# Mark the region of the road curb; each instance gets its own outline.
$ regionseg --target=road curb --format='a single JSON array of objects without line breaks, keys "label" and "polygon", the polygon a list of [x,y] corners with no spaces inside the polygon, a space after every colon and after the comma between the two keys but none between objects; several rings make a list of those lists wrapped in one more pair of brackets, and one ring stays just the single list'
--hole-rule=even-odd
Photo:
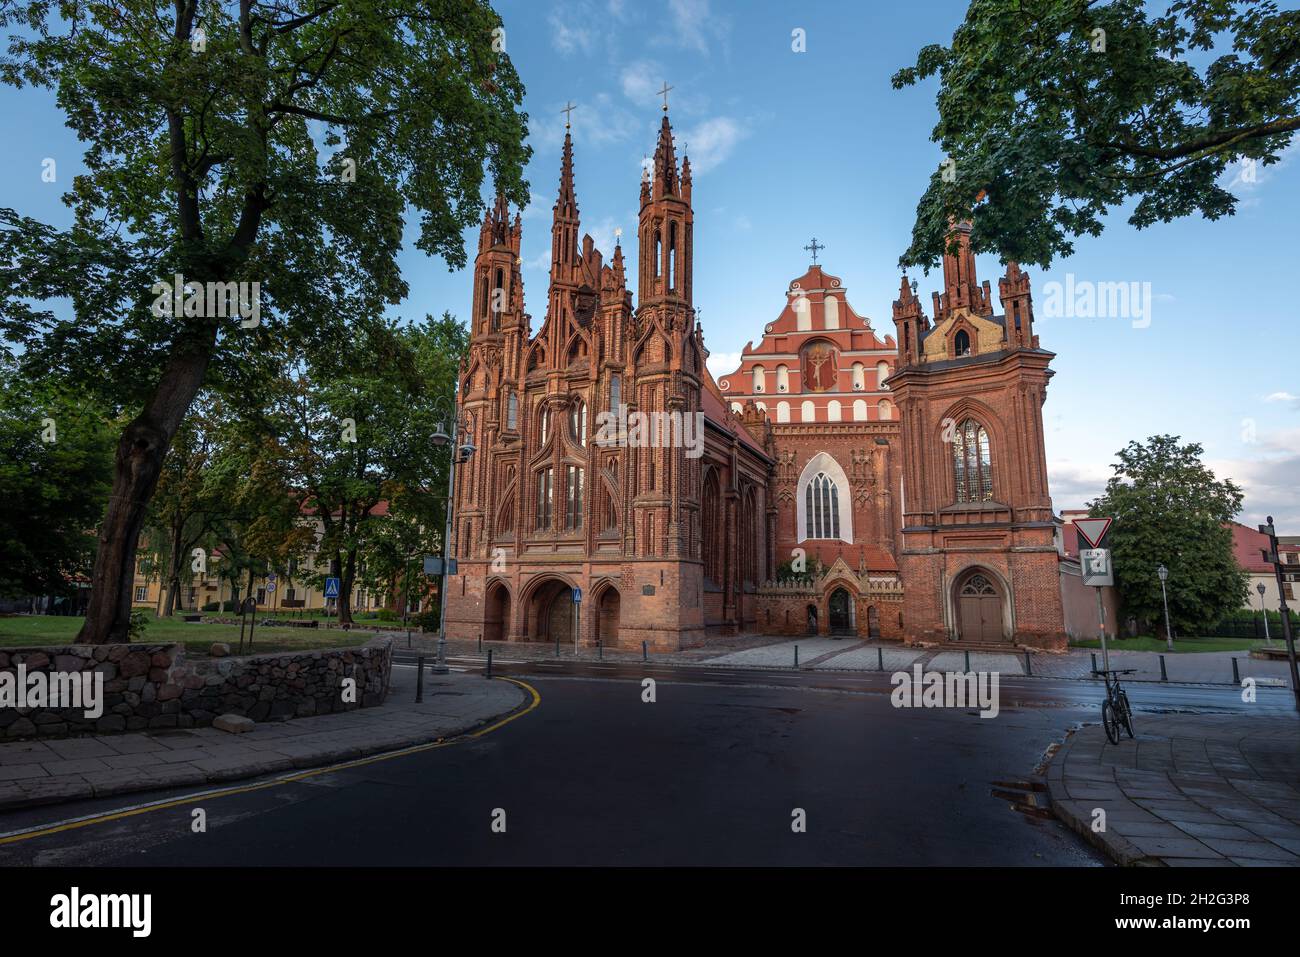
[{"label": "road curb", "polygon": [[1093,830],[1091,809],[1085,806],[1086,802],[1069,799],[1064,785],[1063,770],[1065,760],[1076,738],[1076,732],[1071,731],[1062,745],[1051,758],[1047,769],[1046,784],[1050,807],[1055,816],[1089,843],[1103,852],[1118,865],[1127,867],[1140,866],[1164,866],[1162,862],[1145,855],[1129,841],[1121,836],[1108,831],[1099,833]]},{"label": "road curb", "polygon": [[133,770],[107,781],[97,783],[80,778],[64,780],[52,778],[53,786],[24,795],[0,795],[0,812],[33,808],[163,789],[228,783],[286,771],[307,770],[358,759],[377,756],[463,737],[526,709],[531,701],[521,685],[504,681],[514,687],[517,697],[512,706],[483,717],[469,719],[437,732],[387,733],[372,746],[323,747],[308,754],[241,762],[204,769],[189,766],[152,768],[148,772],[161,772],[142,777]]}]

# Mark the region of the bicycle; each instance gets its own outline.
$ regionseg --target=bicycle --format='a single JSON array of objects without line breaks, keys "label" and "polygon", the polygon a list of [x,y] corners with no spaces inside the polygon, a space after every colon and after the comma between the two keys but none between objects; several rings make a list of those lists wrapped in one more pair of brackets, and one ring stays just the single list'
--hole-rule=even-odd
[{"label": "bicycle", "polygon": [[1112,670],[1094,672],[1103,676],[1106,686],[1106,698],[1102,704],[1102,722],[1107,737],[1113,745],[1118,745],[1121,725],[1130,739],[1135,738],[1132,721],[1132,712],[1126,693],[1120,685],[1119,675],[1135,673],[1136,669]]}]

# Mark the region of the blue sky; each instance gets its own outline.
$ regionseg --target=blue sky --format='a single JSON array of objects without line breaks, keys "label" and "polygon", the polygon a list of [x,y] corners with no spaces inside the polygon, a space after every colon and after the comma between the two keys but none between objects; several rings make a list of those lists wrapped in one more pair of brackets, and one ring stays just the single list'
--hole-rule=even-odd
[{"label": "blue sky", "polygon": [[[892,332],[889,307],[899,285],[898,256],[908,244],[917,201],[943,155],[928,138],[935,121],[935,84],[894,92],[888,78],[926,43],[947,41],[965,13],[959,0],[918,0],[905,4],[831,0],[499,0],[509,53],[526,86],[534,158],[528,172],[534,198],[523,218],[526,304],[540,327],[546,295],[550,210],[557,188],[564,104],[572,100],[577,193],[584,227],[609,256],[616,227],[634,238],[642,157],[653,150],[662,101],[654,93],[666,79],[678,145],[687,144],[695,172],[695,292],[715,373],[734,369],[740,351],[783,308],[785,287],[809,265],[804,247],[814,235],[826,248],[820,261],[843,280],[853,306],[883,332]],[[1058,353],[1044,417],[1055,507],[1079,507],[1103,486],[1116,451],[1130,440],[1166,431],[1203,443],[1210,466],[1247,487],[1245,522],[1273,513],[1283,533],[1300,534],[1300,388],[1292,356],[1300,310],[1293,236],[1300,211],[1300,166],[1293,146],[1284,162],[1235,187],[1242,200],[1237,216],[1214,223],[1193,219],[1136,232],[1116,210],[1102,238],[1078,240],[1076,254],[1049,270],[1030,268],[1042,347]],[[62,225],[68,220],[57,198],[79,166],[80,149],[48,94],[0,89],[0,204]],[[1151,283],[1152,321],[1044,317],[1045,283],[1065,282],[1068,273],[1079,281]],[[412,294],[395,314],[469,313],[471,283],[408,244],[400,262]],[[41,160],[59,159],[59,185],[40,182]],[[980,278],[995,282],[1002,270],[994,257],[980,257]],[[798,27],[806,32],[806,53],[792,52],[791,33]],[[940,279],[919,275],[924,303]],[[478,230],[465,234],[472,250]]]}]

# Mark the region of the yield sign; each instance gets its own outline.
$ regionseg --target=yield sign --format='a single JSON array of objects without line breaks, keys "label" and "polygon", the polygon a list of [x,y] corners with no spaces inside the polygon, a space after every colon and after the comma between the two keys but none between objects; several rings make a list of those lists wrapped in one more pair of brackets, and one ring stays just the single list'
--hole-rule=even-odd
[{"label": "yield sign", "polygon": [[1112,523],[1113,519],[1109,517],[1101,518],[1075,519],[1074,524],[1080,536],[1094,549],[1098,547]]}]

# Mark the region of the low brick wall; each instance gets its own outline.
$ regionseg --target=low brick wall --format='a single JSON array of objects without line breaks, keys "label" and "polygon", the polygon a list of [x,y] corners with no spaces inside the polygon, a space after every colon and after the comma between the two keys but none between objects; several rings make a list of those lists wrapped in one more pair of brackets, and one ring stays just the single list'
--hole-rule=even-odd
[{"label": "low brick wall", "polygon": [[[115,733],[151,729],[186,728],[209,725],[221,714],[234,713],[260,721],[316,715],[379,705],[387,694],[391,672],[392,638],[376,638],[357,648],[188,659],[181,644],[112,644],[0,650],[0,672],[16,675],[21,664],[28,675],[42,671],[46,676],[91,673],[103,674],[103,714],[88,719],[81,707],[0,707],[0,737],[11,739]],[[344,681],[355,679],[355,700],[344,701]]]}]

